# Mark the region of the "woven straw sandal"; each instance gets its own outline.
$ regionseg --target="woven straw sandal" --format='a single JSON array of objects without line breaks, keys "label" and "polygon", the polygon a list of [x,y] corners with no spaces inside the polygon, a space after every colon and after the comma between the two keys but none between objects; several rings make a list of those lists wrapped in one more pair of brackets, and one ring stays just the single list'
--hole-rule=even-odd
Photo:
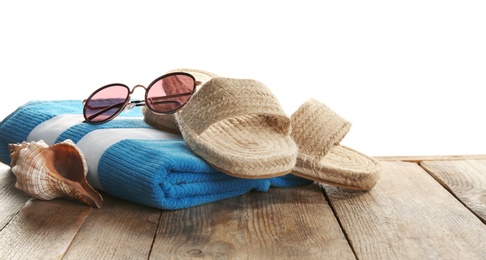
[{"label": "woven straw sandal", "polygon": [[[175,114],[158,114],[153,112],[145,106],[141,109],[144,117],[144,121],[151,126],[157,129],[177,134],[181,134],[175,118]],[[190,74],[194,76],[196,80],[201,82],[203,84],[212,78],[218,77],[216,74],[202,70],[186,68],[182,68],[176,69],[166,72],[168,73],[177,72],[185,72]],[[195,88],[197,92],[200,88]]]},{"label": "woven straw sandal", "polygon": [[351,124],[329,108],[315,99],[309,99],[295,112],[291,115],[292,131],[292,136],[294,140],[299,147],[299,152],[296,164],[291,174],[312,180],[348,189],[357,190],[371,190],[380,178],[381,171],[381,167],[378,161],[364,154],[339,144],[348,132],[351,126]]},{"label": "woven straw sandal", "polygon": [[195,93],[190,101],[176,116],[177,121],[183,137],[189,148],[215,168],[229,175],[240,178],[255,179],[281,176],[290,173],[296,162],[298,148],[290,136],[291,130],[290,119],[284,112],[276,98],[266,86],[256,80],[248,79],[235,79],[218,77],[210,80]]}]

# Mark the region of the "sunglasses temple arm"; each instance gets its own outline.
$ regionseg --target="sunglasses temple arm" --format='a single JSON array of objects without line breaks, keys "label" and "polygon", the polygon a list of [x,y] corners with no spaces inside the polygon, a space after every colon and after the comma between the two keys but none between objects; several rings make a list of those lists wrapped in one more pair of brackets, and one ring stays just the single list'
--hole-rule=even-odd
[{"label": "sunglasses temple arm", "polygon": [[166,99],[181,97],[189,95],[190,95],[194,92],[184,92],[186,93],[181,93],[177,94],[164,96],[158,97],[149,98],[150,102],[151,100],[153,104],[170,103],[176,103],[180,104],[181,102],[177,100],[168,100]]},{"label": "sunglasses temple arm", "polygon": [[145,101],[141,100],[136,100],[138,101],[130,101],[130,102],[129,104],[134,106],[136,107],[140,106],[144,106],[145,105]]},{"label": "sunglasses temple arm", "polygon": [[[89,120],[91,120],[95,118],[109,110],[113,108],[122,106],[126,103],[119,103],[106,107],[103,109],[95,113],[87,118]],[[88,107],[92,108],[93,107],[87,106]]]}]

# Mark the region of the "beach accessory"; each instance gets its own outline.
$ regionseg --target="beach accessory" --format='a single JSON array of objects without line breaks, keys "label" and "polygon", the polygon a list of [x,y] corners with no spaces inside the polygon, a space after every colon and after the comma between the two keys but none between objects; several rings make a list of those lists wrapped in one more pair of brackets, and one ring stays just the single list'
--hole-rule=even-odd
[{"label": "beach accessory", "polygon": [[103,204],[103,198],[98,192],[89,185],[86,179],[88,168],[84,155],[71,140],[68,139],[62,142],[48,146],[45,142],[41,140],[37,142],[25,142],[8,145],[11,159],[11,171],[16,177],[16,182],[15,187],[23,191],[33,197],[43,200],[51,200],[56,198],[69,197],[81,202],[92,207],[100,208]]},{"label": "beach accessory", "polygon": [[296,164],[292,172],[292,174],[305,178],[332,185],[355,190],[368,190],[372,189],[380,178],[381,167],[378,161],[373,158],[347,147],[340,145],[340,142],[348,132],[351,126],[350,122],[344,119],[325,105],[314,99],[309,99],[291,115],[292,129],[292,136],[294,140],[299,147],[299,152]]},{"label": "beach accessory", "polygon": [[[157,129],[173,133],[180,134],[180,131],[175,118],[175,114],[164,114],[156,113],[146,107],[143,107],[142,110],[145,122],[150,125]],[[213,78],[218,77],[216,74],[206,71],[197,69],[185,68],[179,68],[167,72],[167,73],[184,72],[193,75],[196,80],[197,81],[202,83],[197,86],[202,86],[209,80]],[[197,87],[195,91],[199,91],[200,87]]]},{"label": "beach accessory", "polygon": [[124,113],[123,116],[103,124],[83,124],[82,105],[81,100],[56,100],[54,101],[32,101],[21,106],[0,122],[0,162],[7,164],[11,162],[8,144],[44,140],[49,146],[68,139],[72,140],[83,153],[89,170],[87,176],[88,183],[95,189],[104,190],[103,194],[108,194],[137,203],[161,209],[172,210],[190,207],[234,197],[253,191],[267,192],[271,187],[287,187],[310,184],[313,182],[293,175],[264,179],[243,179],[230,176],[214,169],[189,149],[180,135],[176,135],[155,129],[143,122],[140,106]]},{"label": "beach accessory", "polygon": [[217,77],[206,82],[193,96],[190,102],[182,110],[175,114],[182,135],[186,143],[193,152],[200,156],[215,168],[229,175],[242,178],[266,178],[284,175],[290,172],[296,163],[297,147],[290,135],[291,130],[290,119],[284,112],[276,98],[268,88],[260,82],[250,79],[237,79]]},{"label": "beach accessory", "polygon": [[[100,88],[90,95],[87,99],[83,101],[84,106],[83,113],[86,122],[91,123],[103,123],[112,119],[126,108],[131,109],[136,106],[145,106],[153,112],[167,114],[174,113],[185,105],[195,91],[196,85],[200,84],[191,74],[183,72],[175,72],[161,76],[153,81],[147,88],[142,85],[137,85],[133,87],[131,92],[129,87],[123,84],[117,83],[110,84]],[[145,100],[130,101],[130,96],[137,87],[145,88]]]}]

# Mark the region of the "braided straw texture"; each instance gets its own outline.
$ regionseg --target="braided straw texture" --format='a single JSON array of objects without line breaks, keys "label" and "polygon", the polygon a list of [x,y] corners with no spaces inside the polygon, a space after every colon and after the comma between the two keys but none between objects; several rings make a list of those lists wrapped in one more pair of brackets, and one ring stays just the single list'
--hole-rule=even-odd
[{"label": "braided straw texture", "polygon": [[380,178],[381,167],[378,161],[364,154],[339,144],[348,132],[350,130],[351,124],[325,105],[314,99],[308,99],[291,117],[293,130],[292,131],[292,136],[294,140],[299,147],[299,153],[296,164],[292,172],[296,175],[313,180],[349,189],[360,190],[368,190],[372,189]]},{"label": "braided straw texture", "polygon": [[260,82],[250,79],[220,78],[212,78],[196,93],[182,111],[176,114],[176,118],[185,141],[194,153],[200,156],[214,167],[230,175],[243,178],[266,178],[288,174],[296,163],[297,147],[290,135],[291,130],[290,119],[283,110],[278,101],[269,89]]},{"label": "braided straw texture", "polygon": [[291,117],[293,127],[292,132],[292,136],[299,147],[300,152],[310,156],[314,156],[319,159],[325,156],[333,146],[339,144],[351,128],[351,123],[340,116],[328,107],[314,99],[310,99],[302,105]]},{"label": "braided straw texture", "polygon": [[[144,117],[144,121],[148,124],[155,128],[173,133],[180,134],[179,127],[176,121],[174,114],[159,114],[155,113],[146,107],[143,107],[142,112]],[[190,74],[194,76],[196,80],[201,82],[203,84],[213,78],[218,77],[216,74],[202,70],[186,68],[180,68],[178,69],[171,70],[166,73],[179,72],[185,72]],[[196,87],[196,91],[200,90]]]}]

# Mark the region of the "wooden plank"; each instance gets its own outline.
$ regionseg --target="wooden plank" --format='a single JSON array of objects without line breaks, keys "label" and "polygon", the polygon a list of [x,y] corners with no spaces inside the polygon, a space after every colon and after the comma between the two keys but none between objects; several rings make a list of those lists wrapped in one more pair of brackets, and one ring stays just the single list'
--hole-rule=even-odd
[{"label": "wooden plank", "polygon": [[413,162],[432,161],[436,161],[459,160],[486,160],[486,154],[473,154],[469,155],[439,155],[417,156],[379,156],[373,157],[376,159],[382,161],[396,161]]},{"label": "wooden plank", "polygon": [[329,186],[323,186],[359,260],[360,259],[486,259],[486,248],[482,241],[486,241],[486,226],[416,163],[398,162],[382,162],[383,166],[382,178],[375,188],[369,192],[350,191]]},{"label": "wooden plank", "polygon": [[486,160],[461,160],[459,161],[432,161],[422,162],[421,166],[425,169],[440,183],[460,200],[486,224]]},{"label": "wooden plank", "polygon": [[356,259],[332,211],[318,186],[314,184],[300,187],[273,189],[266,193],[251,192],[242,196],[183,210],[162,213],[161,221],[151,255],[152,259],[174,259],[191,257],[205,259],[325,259],[329,258],[344,259]]},{"label": "wooden plank", "polygon": [[15,184],[16,180],[15,175],[10,171],[10,167],[0,162],[0,227],[0,231],[7,225],[20,210],[30,198],[27,194],[22,191],[15,188]]},{"label": "wooden plank", "polygon": [[76,202],[63,199],[58,199],[50,201],[45,201],[34,199],[30,199],[29,201],[15,217],[0,233],[0,254],[3,259],[60,259],[65,253],[74,237],[91,210],[91,208]]},{"label": "wooden plank", "polygon": [[103,193],[104,203],[103,207],[92,211],[72,243],[63,259],[148,259],[160,216],[160,210],[139,205],[118,199]]}]

